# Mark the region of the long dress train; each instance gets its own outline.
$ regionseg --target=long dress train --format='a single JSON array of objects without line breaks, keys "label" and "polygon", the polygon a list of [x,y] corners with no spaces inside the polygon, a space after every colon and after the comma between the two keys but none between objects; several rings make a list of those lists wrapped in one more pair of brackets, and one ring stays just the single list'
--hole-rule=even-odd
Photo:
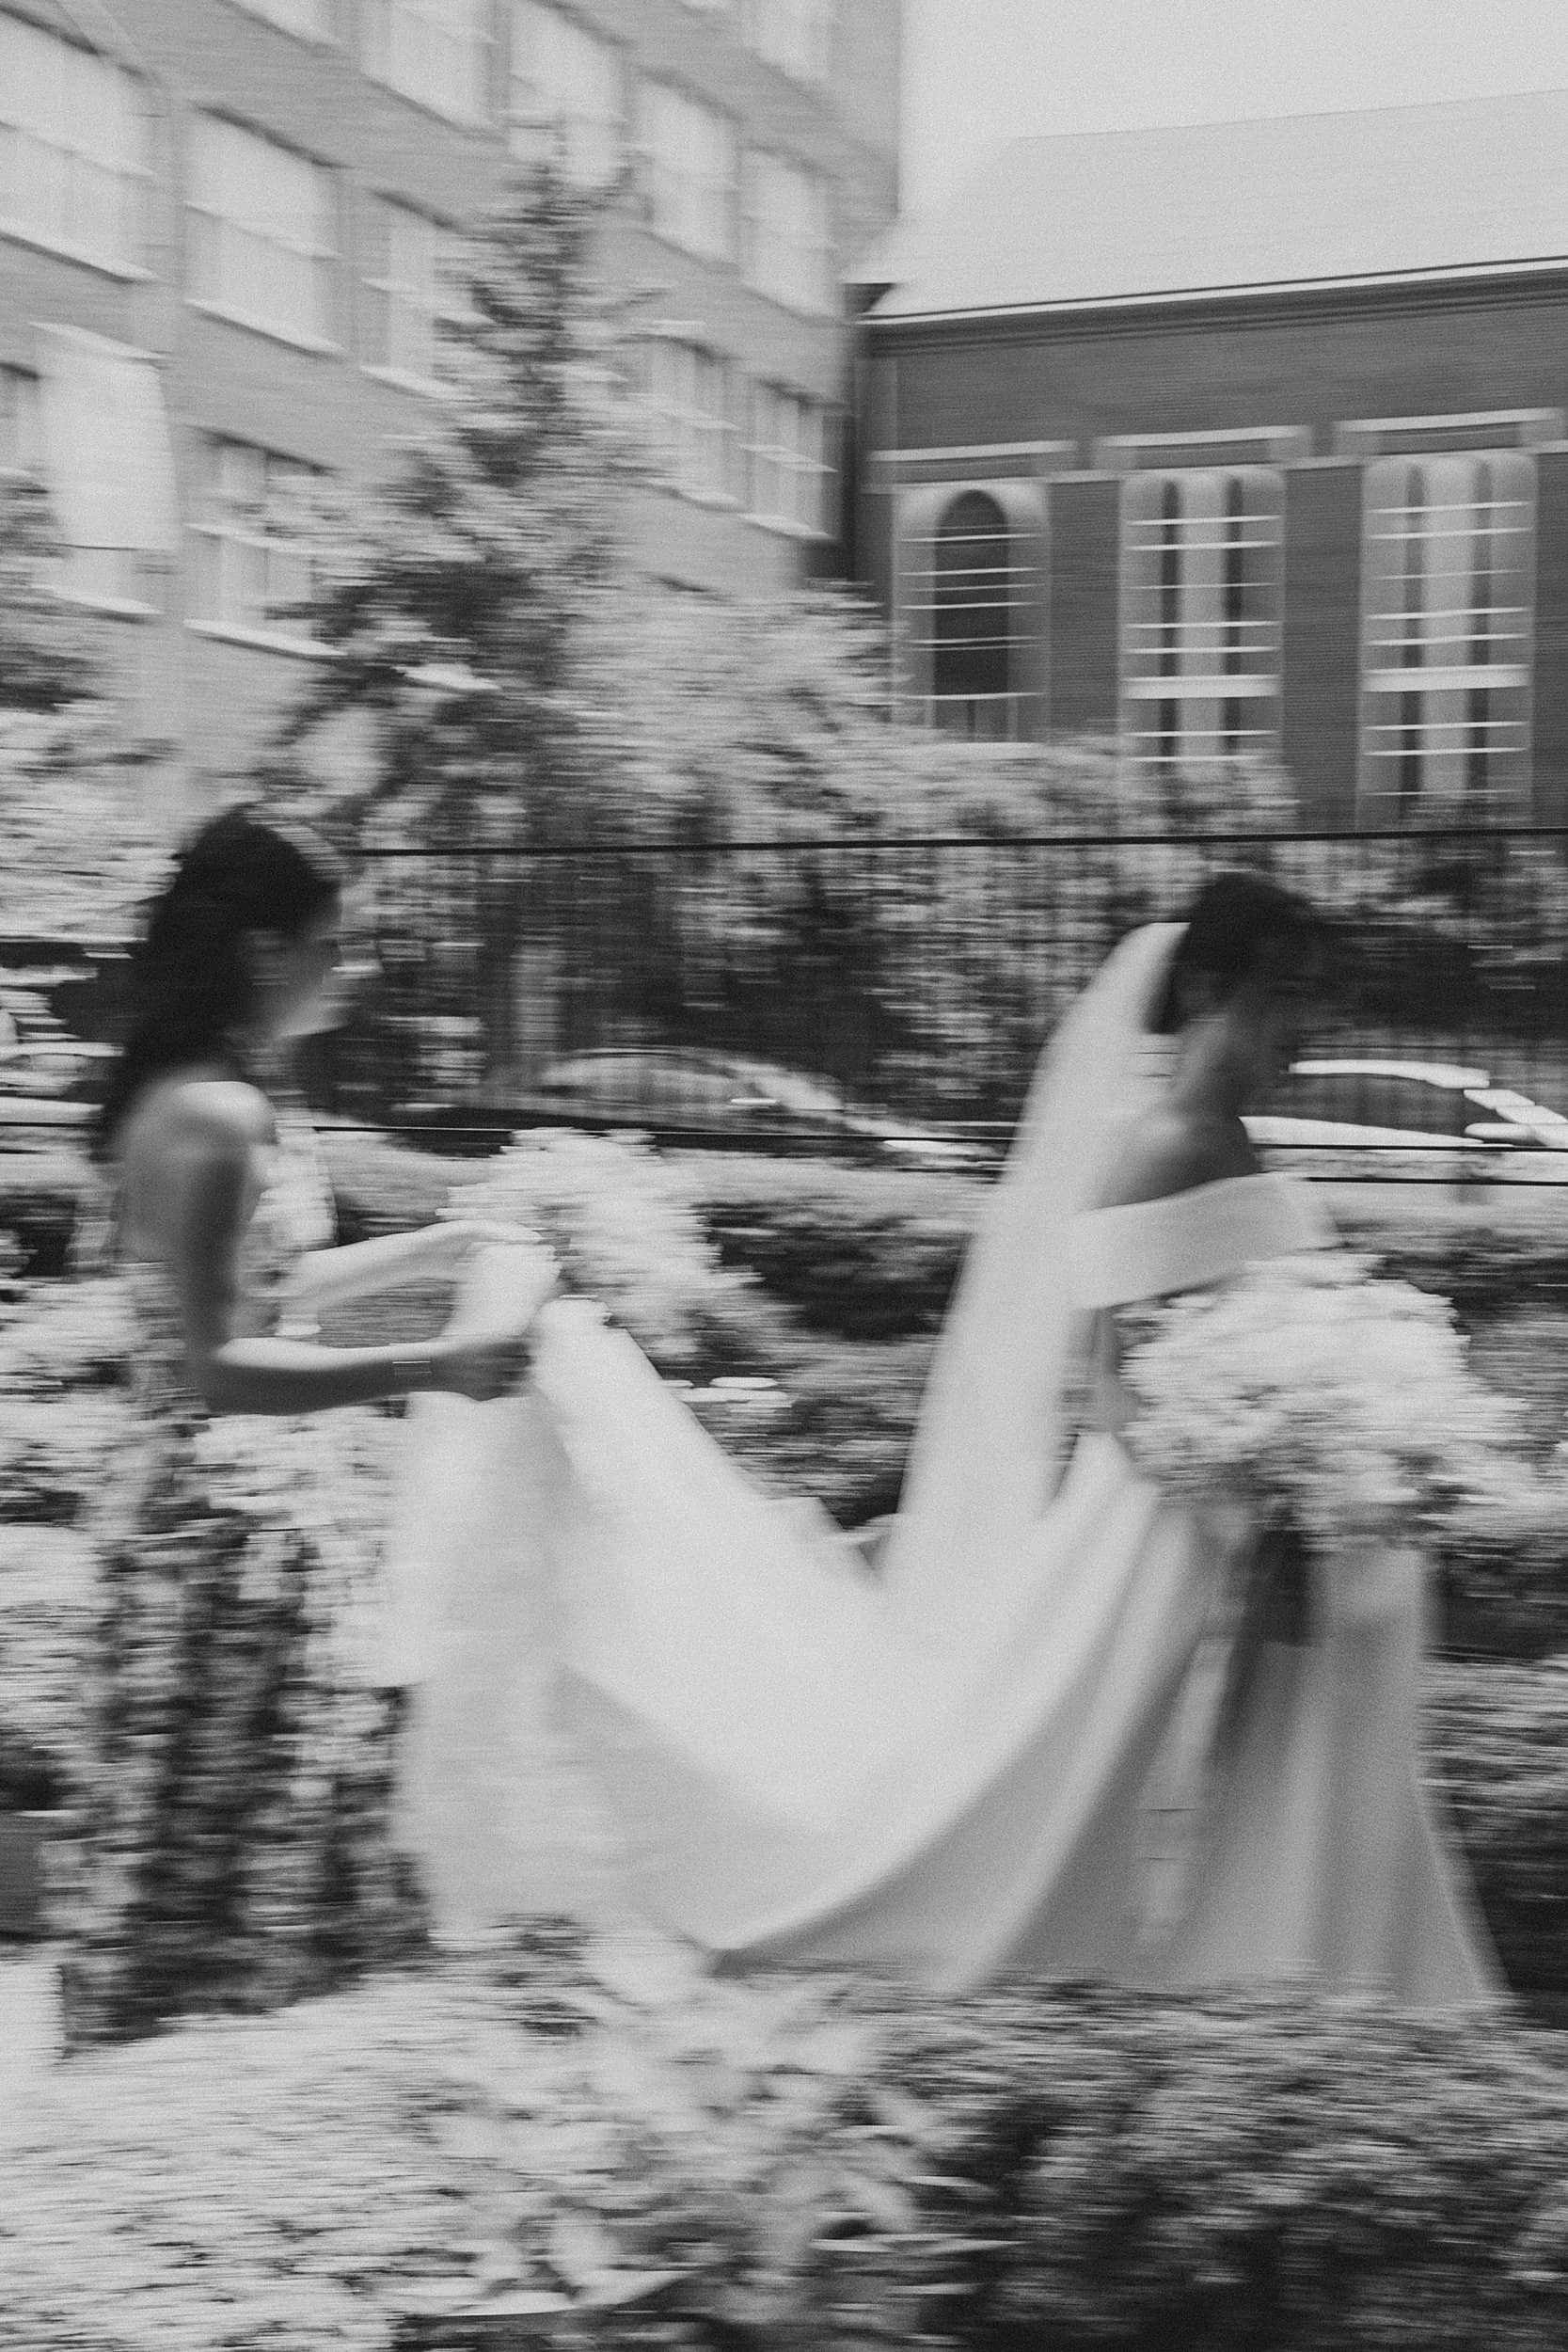
[{"label": "long dress train", "polygon": [[[625,1900],[733,1965],[764,1961],[877,1964],[954,1991],[1007,1975],[1084,1976],[1150,1985],[1304,1977],[1380,1986],[1412,2001],[1456,2006],[1487,1997],[1496,1979],[1454,1856],[1440,1837],[1418,1777],[1418,1687],[1425,1599],[1420,1560],[1407,1551],[1311,1570],[1305,1626],[1244,1638],[1271,1557],[1234,1505],[1193,1512],[1162,1499],[1108,1425],[1089,1429],[973,1637],[934,1655],[911,1644],[887,1596],[852,1566],[844,1543],[760,1497],[668,1392],[631,1343],[577,1301],[546,1310],[533,1394],[499,1409],[440,1406],[412,1476],[442,1527],[417,1544],[435,1668],[416,1708],[413,1823],[436,1883],[472,1921],[541,1907],[600,1911]],[[1223,1279],[1271,1255],[1329,1239],[1306,1186],[1261,1176],[1130,1210],[1084,1212],[1069,1230],[1070,1284],[1083,1313]],[[1217,1655],[1224,1706],[1200,1704]]]},{"label": "long dress train", "polygon": [[[530,1395],[489,1407],[424,1399],[414,1418],[393,1559],[420,1692],[405,1794],[410,1827],[449,1924],[478,1925],[515,1911],[633,1906],[736,1966],[762,1960],[882,1964],[953,1990],[1019,1972],[1158,1982],[1308,1974],[1455,2005],[1486,1995],[1493,1972],[1418,1777],[1423,1577],[1404,1555],[1315,1572],[1305,1641],[1280,1641],[1260,1610],[1275,1553],[1235,1507],[1177,1508],[1142,1475],[1116,1433],[1125,1404],[1108,1369],[1091,1426],[1061,1471],[1074,1366],[1115,1308],[1228,1280],[1261,1261],[1334,1239],[1306,1185],[1250,1176],[1133,1208],[1095,1208],[1128,1124],[1160,1083],[1148,1035],[1180,932],[1162,926],[1126,940],[1056,1031],[971,1251],[933,1367],[881,1572],[871,1580],[824,1518],[765,1501],[669,1392],[633,1344],[578,1300],[547,1307]],[[471,1312],[493,1308],[507,1279],[499,1264],[476,1270]]]}]

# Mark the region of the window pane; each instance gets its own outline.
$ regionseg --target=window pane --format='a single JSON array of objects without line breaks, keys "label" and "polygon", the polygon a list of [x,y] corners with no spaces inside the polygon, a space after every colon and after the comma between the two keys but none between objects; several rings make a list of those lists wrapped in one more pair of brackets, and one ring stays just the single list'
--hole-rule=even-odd
[{"label": "window pane", "polygon": [[1138,472],[1129,477],[1122,498],[1122,731],[1134,757],[1163,765],[1208,765],[1276,752],[1279,726],[1283,486],[1274,469],[1245,469]]},{"label": "window pane", "polygon": [[540,0],[514,0],[513,68],[510,104],[513,152],[525,156],[534,153],[552,132],[563,137],[566,169],[584,184],[603,184],[620,168],[622,140],[621,59],[615,47]]},{"label": "window pane", "polygon": [[42,450],[38,377],[30,371],[7,366],[0,368],[0,470],[37,472],[42,468]]},{"label": "window pane", "polygon": [[1383,459],[1368,469],[1365,493],[1361,781],[1362,806],[1372,821],[1402,821],[1414,816],[1525,806],[1528,788],[1530,673],[1532,664],[1535,482],[1533,458],[1517,451]]},{"label": "window pane", "polygon": [[647,403],[652,437],[672,485],[698,497],[717,498],[733,496],[735,430],[731,414],[729,364],[716,353],[671,339],[659,339],[649,344],[646,369]]},{"label": "window pane", "polygon": [[754,153],[746,160],[746,274],[752,285],[798,309],[819,310],[832,308],[833,294],[828,195],[825,183],[810,172],[773,157]]},{"label": "window pane", "polygon": [[765,59],[794,78],[809,81],[823,81],[831,74],[836,14],[834,0],[744,0],[743,27],[746,40]]},{"label": "window pane", "polygon": [[283,332],[325,341],[332,332],[331,271],[324,265],[331,254],[333,190],[328,171],[251,131],[211,118],[201,118],[196,126],[192,153],[190,278],[192,295]]},{"label": "window pane", "polygon": [[0,225],[87,253],[97,260],[128,266],[139,259],[140,203],[147,151],[147,124],[143,93],[135,78],[96,55],[9,15],[0,15]]},{"label": "window pane", "polygon": [[311,577],[310,554],[295,529],[300,500],[321,478],[319,470],[247,444],[215,438],[208,442],[204,470],[205,493],[196,529],[198,554],[196,576],[200,617],[214,624],[297,640],[307,633],[308,620],[277,610],[309,595]]},{"label": "window pane", "polygon": [[330,0],[239,0],[239,4],[251,12],[285,29],[310,39],[323,40],[329,38],[331,30],[328,14]]},{"label": "window pane", "polygon": [[762,519],[786,524],[811,533],[823,533],[831,528],[828,508],[829,471],[825,453],[825,418],[819,404],[770,385],[753,387],[749,460],[749,500],[752,513]]},{"label": "window pane", "polygon": [[696,252],[725,259],[734,257],[736,151],[734,130],[726,117],[659,84],[646,84],[641,98],[641,122],[649,222],[660,233]]},{"label": "window pane", "polygon": [[363,17],[365,70],[396,89],[440,112],[463,119],[476,119],[484,114],[484,63],[486,55],[484,0],[365,0]]}]

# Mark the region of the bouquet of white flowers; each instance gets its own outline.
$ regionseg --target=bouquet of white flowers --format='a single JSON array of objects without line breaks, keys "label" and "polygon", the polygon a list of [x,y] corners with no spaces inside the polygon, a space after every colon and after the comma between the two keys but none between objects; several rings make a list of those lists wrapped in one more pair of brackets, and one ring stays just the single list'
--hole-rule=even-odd
[{"label": "bouquet of white flowers", "polygon": [[[1222,1291],[1187,1296],[1155,1311],[1127,1357],[1123,1375],[1137,1410],[1126,1436],[1134,1457],[1164,1489],[1193,1502],[1228,1494],[1294,1524],[1310,1542],[1325,1547],[1430,1534],[1498,1469],[1516,1434],[1517,1407],[1473,1376],[1450,1305],[1405,1282],[1375,1276],[1370,1260],[1340,1250],[1271,1261]],[[1517,1455],[1511,1466],[1528,1483],[1531,1473]]]}]

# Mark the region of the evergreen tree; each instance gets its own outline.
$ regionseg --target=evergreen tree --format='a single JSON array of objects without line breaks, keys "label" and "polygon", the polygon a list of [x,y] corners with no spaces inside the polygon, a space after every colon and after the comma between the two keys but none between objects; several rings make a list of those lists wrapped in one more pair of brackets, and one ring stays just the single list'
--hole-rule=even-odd
[{"label": "evergreen tree", "polygon": [[0,869],[0,936],[96,941],[122,934],[155,869],[157,846],[137,771],[155,755],[155,746],[127,741],[89,619],[55,593],[61,555],[42,486],[26,476],[0,477],[0,836],[6,844]]}]

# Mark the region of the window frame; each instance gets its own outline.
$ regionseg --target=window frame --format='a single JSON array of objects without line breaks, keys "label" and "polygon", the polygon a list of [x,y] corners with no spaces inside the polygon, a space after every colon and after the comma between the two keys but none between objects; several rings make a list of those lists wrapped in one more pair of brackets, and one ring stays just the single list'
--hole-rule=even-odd
[{"label": "window frame", "polygon": [[[759,378],[747,386],[747,427],[743,453],[746,518],[766,528],[803,539],[829,540],[836,534],[830,505],[838,470],[830,453],[832,420],[829,405],[784,384]],[[792,413],[797,422],[808,421],[815,425],[816,443],[815,454],[777,437],[764,438],[763,419],[770,409],[773,422],[784,413]],[[778,478],[790,480],[796,494],[789,511],[761,502],[757,494],[759,476],[768,469]],[[812,485],[803,499],[800,494],[802,483]]]},{"label": "window frame", "polygon": [[309,29],[286,21],[275,11],[279,8],[290,6],[290,0],[230,0],[230,5],[291,38],[311,47],[321,48],[338,45],[340,28],[338,23],[339,0],[303,0],[303,5],[310,8],[322,21],[318,29]]},{"label": "window frame", "polygon": [[44,456],[41,400],[41,378],[38,369],[8,360],[0,362],[0,477],[43,479]]},{"label": "window frame", "polygon": [[[329,650],[297,626],[286,627],[271,620],[270,608],[288,599],[268,594],[254,601],[240,594],[231,604],[225,591],[225,562],[242,564],[246,558],[260,564],[261,580],[270,587],[274,565],[284,561],[311,569],[311,556],[267,525],[266,517],[275,495],[285,495],[292,484],[325,483],[329,469],[231,435],[205,431],[201,437],[201,487],[199,502],[189,527],[192,538],[200,543],[193,570],[196,610],[187,623],[194,631],[275,651],[327,658]],[[214,484],[225,461],[237,455],[256,460],[261,474],[261,495],[253,503],[260,519],[247,527],[244,501]],[[274,469],[291,478],[289,484],[273,485]]]},{"label": "window frame", "polygon": [[[184,205],[187,222],[185,299],[190,308],[304,350],[332,355],[341,351],[341,189],[336,168],[231,115],[203,111],[193,119]],[[198,158],[201,138],[214,131],[289,161],[312,177],[319,227],[331,243],[304,244],[288,237],[270,236],[199,199]],[[224,291],[197,291],[201,278],[199,235],[214,236],[220,258],[223,230],[292,256],[306,268],[312,292],[312,323],[309,326],[251,308],[243,300],[231,300]],[[210,224],[205,232],[196,230],[197,222]],[[221,264],[214,274],[221,281],[225,274]]]},{"label": "window frame", "polygon": [[[392,338],[387,335],[388,357],[373,356],[371,316],[360,317],[363,372],[378,380],[428,396],[444,396],[448,388],[440,372],[441,325],[458,322],[465,314],[454,286],[443,291],[443,276],[448,277],[463,245],[462,233],[450,222],[401,198],[372,191],[368,219],[373,244],[359,278],[363,296],[379,296],[385,304],[388,328],[397,305],[428,320],[430,370],[405,367],[389,356]],[[428,289],[392,277],[392,226],[394,217],[418,224],[430,232],[432,270]],[[376,265],[383,249],[386,255],[385,275],[376,275]],[[362,313],[372,307],[362,301]]]},{"label": "window frame", "polygon": [[801,87],[821,87],[831,82],[839,24],[838,0],[741,0],[741,35],[746,44],[761,61]]},{"label": "window frame", "polygon": [[[748,149],[741,159],[739,180],[740,233],[739,259],[742,276],[750,289],[802,316],[836,316],[832,190],[825,176],[811,167],[772,150]],[[820,216],[797,238],[770,217],[762,195],[771,180],[772,186],[792,183],[818,211]],[[765,267],[761,257],[770,247],[797,264],[781,269]],[[808,266],[799,267],[810,256]]]},{"label": "window frame", "polygon": [[[716,348],[699,328],[680,327],[651,333],[643,343],[642,404],[660,487],[695,504],[736,509],[743,503],[737,490],[740,435],[736,413],[736,373],[730,356]],[[710,370],[709,381],[718,387],[717,404],[705,406],[699,397],[671,400],[663,397],[656,379],[660,366],[673,355],[688,362],[692,390],[700,395],[703,372]],[[704,453],[704,463],[691,468],[686,462],[698,447]]]},{"label": "window frame", "polygon": [[[124,153],[107,163],[89,150],[85,136],[72,143],[42,132],[6,108],[0,94],[0,143],[13,138],[63,159],[66,173],[94,172],[118,184],[116,248],[111,250],[38,215],[0,210],[0,238],[61,256],[126,282],[147,278],[148,196],[153,178],[151,97],[145,79],[87,42],[7,10],[0,10],[0,42],[8,34],[54,52],[62,75],[82,70],[103,76],[100,90],[116,92]],[[85,105],[71,106],[62,87],[61,121],[49,126],[56,135],[87,113]],[[36,185],[36,174],[17,173],[19,184]]]},{"label": "window frame", "polygon": [[[613,183],[626,165],[629,128],[626,53],[623,45],[552,0],[510,0],[509,19],[511,39],[508,65],[506,126],[509,153],[526,163],[530,147],[558,129],[565,135],[567,175],[585,188],[605,188]],[[573,111],[537,102],[527,109],[518,105],[519,89],[531,87],[537,94],[542,87],[536,66],[531,78],[520,60],[528,45],[522,28],[527,22],[536,25],[550,19],[595,55],[613,85],[613,98],[609,112]],[[574,161],[574,140],[580,134],[603,136],[613,153],[607,168],[583,171]]]},{"label": "window frame", "polygon": [[[1229,768],[1249,757],[1277,759],[1282,740],[1284,677],[1285,480],[1279,466],[1223,460],[1211,465],[1161,464],[1130,469],[1123,478],[1118,523],[1118,737],[1135,765],[1160,771]],[[1267,711],[1264,724],[1244,723],[1259,705]],[[1141,723],[1149,710],[1159,714],[1154,726]]]},{"label": "window frame", "polygon": [[[491,64],[496,38],[489,0],[465,0],[472,19],[469,87],[469,103],[451,103],[434,94],[431,77],[411,69],[406,79],[398,79],[394,68],[396,26],[410,22],[423,28],[426,40],[444,37],[433,12],[441,0],[360,0],[359,62],[367,80],[443,120],[467,128],[488,124],[493,117]],[[377,26],[384,26],[386,65],[376,61]]]},{"label": "window frame", "polygon": [[[650,75],[641,79],[637,92],[636,145],[646,230],[698,259],[733,267],[738,262],[740,244],[740,143],[737,124],[730,113],[672,81]],[[674,156],[666,158],[655,138],[652,117],[659,107],[673,109],[674,124],[684,113],[692,131],[698,122],[717,127],[726,147],[727,172],[721,181],[697,171],[680,169],[681,158],[691,151],[687,138],[673,137]],[[723,216],[723,235],[718,244],[686,233],[679,221],[661,215],[660,188],[673,186],[683,199],[673,209],[683,215],[687,211],[686,196],[695,190],[699,199],[717,196]]]},{"label": "window frame", "polygon": [[[1528,813],[1533,739],[1538,478],[1533,452],[1516,442],[1490,449],[1461,446],[1389,452],[1368,461],[1363,473],[1357,737],[1357,805],[1361,822],[1402,824],[1438,809],[1453,816]],[[1463,592],[1484,601],[1460,605],[1433,604],[1430,593],[1451,594],[1459,566],[1433,551],[1446,540],[1465,541]],[[1382,531],[1378,525],[1417,516],[1467,517],[1432,529]],[[1433,646],[1460,650],[1467,659],[1435,663],[1424,658]],[[1449,696],[1465,697],[1464,717],[1446,715]],[[1459,484],[1442,476],[1468,473],[1468,494],[1455,498]],[[1398,474],[1404,481],[1400,504],[1386,502]],[[1397,596],[1392,584],[1394,561],[1378,550],[1399,548]],[[1511,524],[1497,519],[1509,508],[1521,517]],[[1490,496],[1484,496],[1485,469],[1493,469]],[[1508,614],[1516,620],[1513,629],[1496,626]],[[1513,659],[1496,659],[1498,648],[1512,648]],[[1512,582],[1517,601],[1503,600]]]}]

